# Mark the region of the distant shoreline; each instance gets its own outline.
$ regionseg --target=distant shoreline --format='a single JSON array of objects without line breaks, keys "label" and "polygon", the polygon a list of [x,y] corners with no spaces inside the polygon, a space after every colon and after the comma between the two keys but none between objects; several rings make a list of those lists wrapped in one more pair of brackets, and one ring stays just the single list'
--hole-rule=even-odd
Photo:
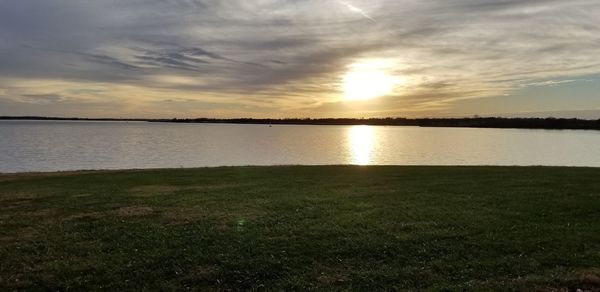
[{"label": "distant shoreline", "polygon": [[179,123],[210,123],[243,124],[288,125],[360,125],[383,126],[408,126],[431,127],[456,127],[479,128],[498,128],[567,130],[600,130],[600,119],[596,120],[553,118],[511,118],[489,117],[457,118],[372,118],[362,119],[340,118],[301,119],[297,118],[283,119],[264,119],[242,118],[223,119],[207,118],[183,119],[155,119],[119,118],[80,118],[58,117],[24,116],[0,116],[0,120],[27,120],[72,121],[125,121],[148,122]]}]

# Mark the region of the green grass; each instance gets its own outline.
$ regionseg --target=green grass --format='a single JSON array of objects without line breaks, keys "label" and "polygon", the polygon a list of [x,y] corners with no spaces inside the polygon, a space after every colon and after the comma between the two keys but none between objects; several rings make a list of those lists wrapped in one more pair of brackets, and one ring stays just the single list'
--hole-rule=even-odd
[{"label": "green grass", "polygon": [[238,290],[242,289],[293,290],[318,289],[329,290],[531,290],[600,289],[600,169],[589,168],[497,167],[370,167],[329,166],[325,167],[249,167],[46,174],[0,175],[0,290]]}]

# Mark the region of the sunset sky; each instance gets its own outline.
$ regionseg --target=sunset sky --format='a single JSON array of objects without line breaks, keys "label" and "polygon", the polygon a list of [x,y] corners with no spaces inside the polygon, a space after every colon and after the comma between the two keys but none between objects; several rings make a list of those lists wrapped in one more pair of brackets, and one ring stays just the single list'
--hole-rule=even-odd
[{"label": "sunset sky", "polygon": [[478,115],[600,118],[600,0],[346,0],[1,0],[0,5],[0,115],[42,115],[46,116],[183,118],[188,117],[457,117]]}]

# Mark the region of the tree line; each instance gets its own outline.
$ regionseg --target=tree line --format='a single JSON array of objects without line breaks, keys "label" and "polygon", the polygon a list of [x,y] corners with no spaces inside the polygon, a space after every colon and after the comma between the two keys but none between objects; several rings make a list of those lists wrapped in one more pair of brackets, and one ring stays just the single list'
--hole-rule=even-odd
[{"label": "tree line", "polygon": [[155,120],[162,122],[189,123],[220,123],[243,124],[297,125],[362,125],[385,126],[409,126],[432,127],[462,127],[485,128],[520,128],[543,129],[589,129],[600,130],[600,119],[595,120],[553,118],[511,118],[489,117],[461,118],[418,118],[414,119],[406,118],[393,118],[372,118],[362,119],[340,118],[325,118],[313,119],[309,118],[299,119],[290,118],[286,119],[258,119],[248,118],[226,119],[203,118],[189,119],[179,119]]},{"label": "tree line", "polygon": [[182,119],[178,118],[168,119],[147,119],[125,118],[80,118],[58,117],[23,116],[0,116],[0,120],[48,120],[81,121],[135,121],[181,123],[211,123],[244,124],[289,125],[362,125],[385,126],[409,126],[432,127],[461,127],[484,128],[515,128],[538,129],[579,129],[600,130],[600,119],[596,120],[555,118],[551,117],[547,118],[513,118],[491,117],[453,118],[366,118],[362,119],[344,118],[296,118],[274,119],[236,118],[223,119],[213,118],[200,118]]}]

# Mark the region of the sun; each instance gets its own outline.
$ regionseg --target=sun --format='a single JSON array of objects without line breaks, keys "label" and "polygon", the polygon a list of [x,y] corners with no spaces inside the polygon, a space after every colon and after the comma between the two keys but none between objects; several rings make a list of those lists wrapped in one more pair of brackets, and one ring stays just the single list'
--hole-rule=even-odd
[{"label": "sun", "polygon": [[350,66],[348,71],[343,78],[342,88],[344,100],[366,100],[381,97],[389,94],[393,92],[395,88],[401,81],[398,77],[392,75],[388,72],[392,64],[379,60],[367,61],[356,63]]}]

